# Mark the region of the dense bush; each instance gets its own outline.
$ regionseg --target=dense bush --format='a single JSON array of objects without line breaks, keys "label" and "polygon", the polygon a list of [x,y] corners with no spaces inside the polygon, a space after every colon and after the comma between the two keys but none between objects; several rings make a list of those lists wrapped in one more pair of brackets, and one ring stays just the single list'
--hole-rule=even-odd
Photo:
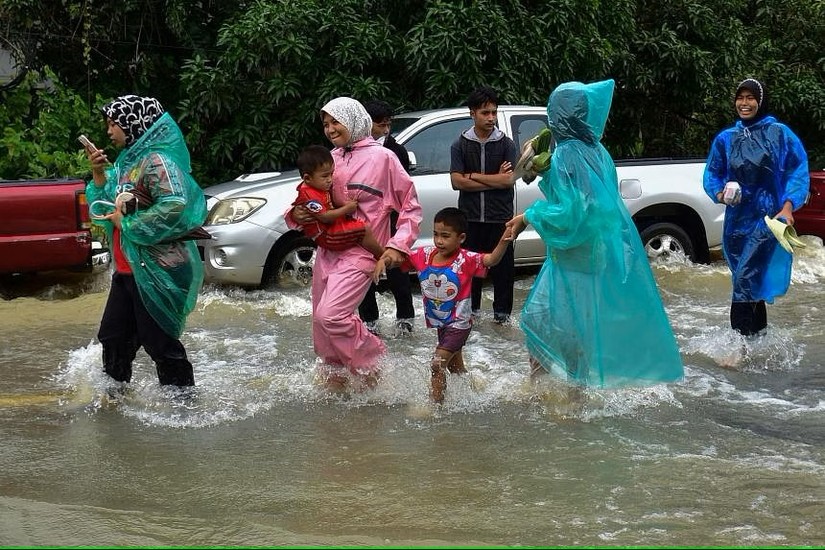
[{"label": "dense bush", "polygon": [[[206,184],[232,177],[242,172],[289,166],[301,145],[322,141],[318,108],[334,96],[381,97],[402,110],[460,105],[470,90],[484,83],[498,88],[505,103],[545,104],[550,91],[562,81],[615,78],[617,88],[604,142],[615,156],[704,156],[714,134],[734,121],[732,95],[736,82],[750,75],[765,81],[775,113],[798,133],[808,149],[812,167],[825,167],[825,62],[820,45],[825,43],[825,4],[801,0],[508,0],[380,2],[376,0],[267,0],[233,2],[170,0],[165,2],[97,0],[94,4],[79,0],[5,0],[0,6],[0,21],[6,21],[5,37],[30,53],[29,66],[54,65],[59,80],[82,95],[62,97],[69,112],[77,110],[76,97],[85,97],[89,113],[98,106],[101,97],[132,93],[157,96],[179,120],[190,142],[197,179]],[[14,126],[12,139],[19,151],[24,140],[55,139]],[[29,107],[28,122],[38,120],[42,98]],[[69,135],[63,147],[75,151]],[[35,168],[18,168],[22,174],[43,169]],[[59,116],[52,106],[45,116]]]},{"label": "dense bush", "polygon": [[61,84],[53,73],[47,69],[42,72],[30,71],[16,87],[0,91],[0,172],[0,179],[58,178],[63,177],[84,177],[90,173],[90,165],[77,140],[79,134],[84,133],[102,147],[109,142],[101,114],[90,112],[88,103],[75,92]]}]

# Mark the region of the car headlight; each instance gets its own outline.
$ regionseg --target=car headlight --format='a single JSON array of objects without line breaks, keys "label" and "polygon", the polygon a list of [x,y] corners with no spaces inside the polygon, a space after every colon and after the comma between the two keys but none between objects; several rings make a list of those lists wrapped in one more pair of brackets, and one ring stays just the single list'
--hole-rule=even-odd
[{"label": "car headlight", "polygon": [[266,204],[266,200],[259,198],[243,197],[220,201],[211,209],[205,221],[205,225],[225,225],[239,222],[246,218]]}]

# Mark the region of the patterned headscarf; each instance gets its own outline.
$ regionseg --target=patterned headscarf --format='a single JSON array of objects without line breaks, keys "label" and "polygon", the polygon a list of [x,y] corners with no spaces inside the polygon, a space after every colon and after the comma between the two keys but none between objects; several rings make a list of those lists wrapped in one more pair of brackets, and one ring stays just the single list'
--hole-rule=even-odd
[{"label": "patterned headscarf", "polygon": [[123,130],[125,137],[125,145],[129,146],[141,137],[165,112],[160,102],[155,98],[132,95],[127,95],[118,97],[102,107],[103,114]]},{"label": "patterned headscarf", "polygon": [[739,83],[734,94],[734,98],[738,95],[741,90],[745,89],[749,91],[755,96],[758,106],[756,116],[748,121],[748,124],[758,121],[768,114],[768,102],[765,87],[761,82],[753,78],[748,78]]},{"label": "patterned headscarf", "polygon": [[322,107],[321,112],[327,113],[347,128],[350,133],[350,139],[345,148],[358,141],[366,137],[371,135],[372,120],[368,113],[362,104],[353,98],[345,97],[339,97],[330,101]]}]

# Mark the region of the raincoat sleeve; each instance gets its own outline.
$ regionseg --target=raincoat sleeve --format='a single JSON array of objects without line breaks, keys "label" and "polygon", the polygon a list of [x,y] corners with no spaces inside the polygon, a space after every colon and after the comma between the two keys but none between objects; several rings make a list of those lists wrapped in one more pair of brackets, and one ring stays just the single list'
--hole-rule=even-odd
[{"label": "raincoat sleeve", "polygon": [[703,180],[704,190],[714,203],[717,202],[717,194],[723,190],[728,179],[727,172],[728,162],[724,134],[719,134],[713,141],[707,160]]},{"label": "raincoat sleeve", "polygon": [[791,129],[783,125],[786,156],[784,166],[781,175],[782,180],[781,187],[784,191],[781,197],[780,206],[789,200],[793,205],[793,210],[797,210],[804,204],[809,191],[810,179],[807,155],[801,142]]},{"label": "raincoat sleeve", "polygon": [[[115,198],[114,190],[117,184],[116,168],[110,166],[104,170],[105,183],[101,186],[97,186],[93,179],[88,181],[85,190],[87,201],[91,212],[92,204],[97,201],[105,201],[113,203]],[[108,234],[110,238],[113,230],[113,225],[109,220],[105,219],[92,218],[92,223],[103,227]]]},{"label": "raincoat sleeve", "polygon": [[400,214],[396,224],[396,233],[391,237],[386,246],[400,251],[409,255],[412,246],[418,237],[423,214],[413,182],[409,175],[404,171],[400,162],[393,153],[391,161],[393,169],[388,170],[391,207]]},{"label": "raincoat sleeve", "polygon": [[581,231],[584,224],[588,207],[588,199],[575,183],[572,171],[558,166],[567,166],[576,159],[565,161],[563,155],[558,150],[549,170],[542,174],[542,180],[539,184],[545,192],[546,200],[538,200],[525,211],[525,218],[536,230],[547,246],[552,248],[567,249],[578,246],[588,238],[585,231]]},{"label": "raincoat sleeve", "polygon": [[121,227],[124,234],[134,243],[146,246],[179,239],[203,224],[206,214],[205,198],[193,178],[185,172],[168,156],[160,153],[154,153],[147,156],[138,166],[138,175],[135,181],[139,182],[138,188],[147,190],[150,196],[146,198],[151,205],[147,208],[138,210],[134,215],[124,217]]}]

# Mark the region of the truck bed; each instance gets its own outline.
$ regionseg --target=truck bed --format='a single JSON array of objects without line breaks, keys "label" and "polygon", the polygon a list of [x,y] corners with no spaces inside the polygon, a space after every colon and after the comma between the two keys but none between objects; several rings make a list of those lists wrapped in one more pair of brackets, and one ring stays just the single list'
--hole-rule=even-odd
[{"label": "truck bed", "polygon": [[91,270],[97,258],[93,258],[91,226],[85,196],[85,181],[78,179],[50,179],[46,180],[0,180],[0,274],[25,273],[59,270]]}]

